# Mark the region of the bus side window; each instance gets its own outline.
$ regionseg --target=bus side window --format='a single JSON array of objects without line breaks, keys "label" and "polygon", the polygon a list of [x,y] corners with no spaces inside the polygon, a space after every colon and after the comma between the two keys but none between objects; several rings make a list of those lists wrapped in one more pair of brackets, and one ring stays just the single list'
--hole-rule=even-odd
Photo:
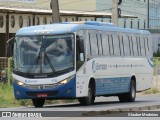
[{"label": "bus side window", "polygon": [[87,56],[89,59],[92,55],[91,46],[90,34],[91,33],[87,32],[87,40],[86,38],[87,42],[86,45],[87,43],[86,47],[87,45]]},{"label": "bus side window", "polygon": [[150,52],[149,42],[148,37],[145,37],[146,49],[147,56],[149,56]]},{"label": "bus side window", "polygon": [[144,50],[145,54],[144,52],[145,56],[147,56],[146,43],[145,37],[143,37]]},{"label": "bus side window", "polygon": [[128,36],[129,49],[129,55],[132,56],[132,52],[131,41],[130,36]]},{"label": "bus side window", "polygon": [[133,57],[135,55],[134,51],[133,38],[131,34],[130,38],[131,48],[132,53],[131,51]]},{"label": "bus side window", "polygon": [[76,65],[77,69],[76,67],[77,71],[83,64],[85,60],[85,49],[84,45],[85,47],[84,42],[84,35],[82,29],[80,32],[79,30],[76,36],[76,62],[77,60]]},{"label": "bus side window", "polygon": [[134,56],[138,56],[139,55],[138,52],[138,47],[136,39],[136,35],[133,35],[132,39],[134,52]]},{"label": "bus side window", "polygon": [[90,35],[90,39],[91,47],[92,56],[97,56],[98,54],[98,49],[97,40],[96,31],[92,30],[89,31]]},{"label": "bus side window", "polygon": [[141,39],[142,38],[138,37],[139,42],[139,46],[140,56],[142,56],[142,49],[141,46],[142,48],[141,43]]},{"label": "bus side window", "polygon": [[122,53],[121,50],[121,44],[120,35],[118,35],[118,39],[119,45],[120,57]]},{"label": "bus side window", "polygon": [[125,55],[124,47],[124,43],[123,36],[120,35],[118,36],[119,44],[120,55],[123,56]]},{"label": "bus side window", "polygon": [[97,40],[98,48],[98,53],[99,55],[103,55],[103,53],[102,48],[103,50],[102,45],[102,38],[101,31],[98,31],[97,38],[98,42]]},{"label": "bus side window", "polygon": [[128,36],[124,35],[124,48],[125,56],[130,56],[130,50],[129,43]]},{"label": "bus side window", "polygon": [[102,52],[104,56],[109,56],[110,55],[110,51],[109,44],[108,35],[104,33],[106,32],[102,32],[102,36],[101,34],[102,40]]},{"label": "bus side window", "polygon": [[113,37],[112,35],[108,35],[109,47],[109,51],[111,56],[114,55],[114,50]]},{"label": "bus side window", "polygon": [[140,50],[139,43],[139,39],[140,38],[136,37],[136,42],[137,48],[138,56],[140,55],[140,51],[139,48]]},{"label": "bus side window", "polygon": [[144,43],[145,41],[143,37],[142,36],[140,41],[141,43],[141,48],[142,56],[146,56],[145,45]]},{"label": "bus side window", "polygon": [[117,42],[118,40],[117,35],[118,33],[117,32],[113,32],[112,37],[113,35],[113,42],[114,50],[114,54],[115,56],[119,56],[120,54],[119,47],[119,43]]}]

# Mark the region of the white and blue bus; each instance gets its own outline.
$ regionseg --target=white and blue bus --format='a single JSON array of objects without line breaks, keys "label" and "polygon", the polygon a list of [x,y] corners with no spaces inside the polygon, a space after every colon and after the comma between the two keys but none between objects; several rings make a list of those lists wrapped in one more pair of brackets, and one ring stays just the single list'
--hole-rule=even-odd
[{"label": "white and blue bus", "polygon": [[62,99],[73,99],[77,98],[82,105],[88,105],[93,104],[96,96],[118,96],[121,103],[122,102],[134,102],[136,97],[136,92],[150,89],[152,85],[153,75],[152,46],[150,36],[150,32],[143,30],[138,30],[122,28],[117,27],[113,24],[93,21],[87,21],[85,22],[69,22],[46,25],[32,26],[23,28],[17,31],[14,43],[14,53],[13,57],[14,59],[13,78],[14,94],[16,99],[32,99],[33,105],[36,107],[43,107],[45,100]]}]

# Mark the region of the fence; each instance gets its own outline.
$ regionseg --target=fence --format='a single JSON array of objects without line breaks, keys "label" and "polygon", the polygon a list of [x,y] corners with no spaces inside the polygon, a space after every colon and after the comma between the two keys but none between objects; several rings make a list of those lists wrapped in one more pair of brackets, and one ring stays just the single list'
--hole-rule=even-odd
[{"label": "fence", "polygon": [[0,57],[0,77],[2,77],[4,75],[2,74],[4,70],[8,67],[8,59],[4,57]]},{"label": "fence", "polygon": [[12,80],[12,75],[11,77],[12,73],[12,58],[0,57],[0,79],[4,78],[4,76],[7,81],[9,85],[10,84]]}]

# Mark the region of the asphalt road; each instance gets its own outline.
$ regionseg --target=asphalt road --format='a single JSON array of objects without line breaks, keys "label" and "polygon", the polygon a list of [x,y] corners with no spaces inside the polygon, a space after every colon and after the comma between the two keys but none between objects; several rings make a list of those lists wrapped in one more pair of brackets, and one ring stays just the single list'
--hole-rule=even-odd
[{"label": "asphalt road", "polygon": [[[48,116],[46,115],[53,116],[55,117],[53,118],[50,117],[46,118],[40,118],[42,119],[36,118],[39,120],[59,120],[63,119],[64,120],[62,117],[67,117],[65,120],[81,120],[85,118],[85,119],[90,120],[95,120],[99,119],[97,117],[101,116],[100,119],[101,120],[105,119],[106,120],[106,116],[110,118],[110,120],[114,120],[116,119],[121,120],[122,117],[124,119],[122,120],[127,120],[129,119],[126,113],[111,113],[108,115],[109,114],[105,111],[126,111],[131,110],[131,112],[133,107],[134,109],[134,111],[155,111],[159,113],[159,115],[158,117],[160,117],[160,94],[155,94],[153,95],[138,95],[135,102],[131,103],[120,103],[117,97],[97,97],[95,102],[94,105],[88,106],[80,106],[80,104],[78,103],[58,104],[46,105],[42,108],[27,107],[9,108],[1,108],[0,111],[18,111],[18,113],[33,112],[37,113],[38,112],[43,113],[47,111],[49,113],[47,114],[42,114],[42,116]],[[146,117],[140,117],[140,120],[144,120],[142,119]],[[130,119],[134,118],[134,120],[135,120],[135,117],[130,117]],[[155,119],[156,117],[152,117],[153,120]],[[27,119],[28,118],[23,118],[23,120]],[[116,117],[111,119],[110,117]],[[151,106],[153,106],[152,108],[151,110]],[[15,119],[17,120],[17,118],[13,118]],[[159,108],[155,107],[158,106]],[[8,117],[7,120],[9,120]],[[137,116],[136,119],[138,118]]]}]

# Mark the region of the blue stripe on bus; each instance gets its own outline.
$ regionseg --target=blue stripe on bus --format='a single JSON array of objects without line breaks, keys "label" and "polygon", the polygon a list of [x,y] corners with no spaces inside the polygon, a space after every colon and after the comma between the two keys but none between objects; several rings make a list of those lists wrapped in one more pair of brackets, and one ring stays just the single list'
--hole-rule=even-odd
[{"label": "blue stripe on bus", "polygon": [[106,78],[96,79],[96,96],[103,95],[115,94],[116,92],[116,94],[129,92],[130,90],[130,77],[121,77],[119,78]]}]

